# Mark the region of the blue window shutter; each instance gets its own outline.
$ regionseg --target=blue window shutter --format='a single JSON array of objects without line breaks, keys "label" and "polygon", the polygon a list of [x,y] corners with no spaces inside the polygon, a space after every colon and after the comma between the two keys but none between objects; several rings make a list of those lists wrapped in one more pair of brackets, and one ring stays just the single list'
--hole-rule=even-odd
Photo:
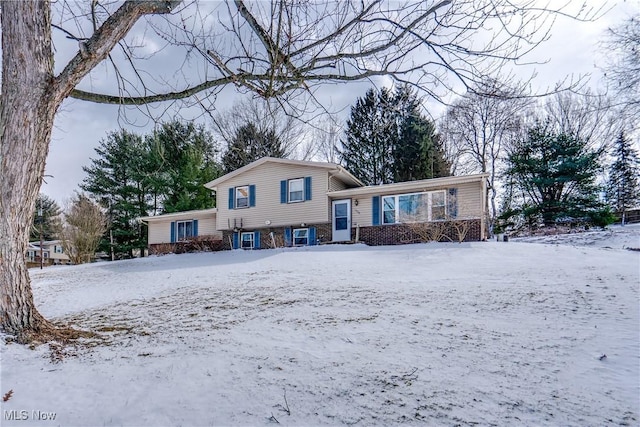
[{"label": "blue window shutter", "polygon": [[260,233],[259,231],[255,231],[254,234],[254,249],[259,249],[261,248],[260,237]]},{"label": "blue window shutter", "polygon": [[309,245],[315,245],[317,244],[316,233],[316,228],[314,227],[309,227],[308,237],[309,243]]},{"label": "blue window shutter", "polygon": [[285,228],[284,231],[284,245],[287,247],[292,246],[292,232],[291,228]]},{"label": "blue window shutter", "polygon": [[374,196],[372,199],[372,221],[373,225],[380,225],[380,196]]},{"label": "blue window shutter", "polygon": [[233,187],[229,189],[229,197],[228,208],[231,210],[235,209],[234,208],[235,188],[233,188]]},{"label": "blue window shutter", "polygon": [[170,241],[171,243],[175,243],[176,239],[176,223],[175,221],[170,223]]},{"label": "blue window shutter", "polygon": [[448,191],[449,196],[448,199],[448,213],[451,218],[456,218],[457,216],[458,203],[457,202],[457,188],[450,188]]},{"label": "blue window shutter", "polygon": [[287,203],[287,184],[288,184],[286,180],[282,180],[280,183],[280,202],[283,203]]},{"label": "blue window shutter", "polygon": [[305,177],[304,180],[304,199],[307,200],[312,200],[312,178],[310,177]]},{"label": "blue window shutter", "polygon": [[193,220],[193,236],[196,237],[198,236],[198,220]]},{"label": "blue window shutter", "polygon": [[233,235],[233,248],[231,249],[238,249],[239,247],[239,234],[238,232],[234,232]]},{"label": "blue window shutter", "polygon": [[255,201],[256,196],[255,194],[256,190],[256,186],[254,185],[249,185],[249,205],[250,207],[254,207],[256,203],[256,199]]}]

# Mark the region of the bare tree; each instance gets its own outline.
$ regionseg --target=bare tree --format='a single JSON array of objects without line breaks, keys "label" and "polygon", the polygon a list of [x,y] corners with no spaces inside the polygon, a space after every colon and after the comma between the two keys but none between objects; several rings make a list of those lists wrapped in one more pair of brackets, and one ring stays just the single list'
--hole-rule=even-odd
[{"label": "bare tree", "polygon": [[[0,328],[23,342],[56,337],[60,332],[35,309],[25,260],[30,222],[43,176],[55,114],[63,101],[69,97],[94,102],[140,107],[162,101],[186,100],[185,106],[202,106],[209,110],[221,88],[228,84],[265,98],[278,98],[285,105],[303,112],[306,104],[297,103],[295,96],[301,93],[313,100],[322,82],[351,81],[386,75],[416,85],[435,98],[456,85],[472,86],[504,64],[516,61],[546,39],[555,15],[573,13],[566,9],[550,10],[531,0],[515,5],[511,0],[423,0],[404,3],[388,2],[275,1],[246,3],[242,1],[186,3],[180,1],[128,0],[123,2],[26,0],[2,2],[0,16],[2,32],[2,91],[0,97]],[[162,58],[180,67],[165,75],[159,72]],[[54,58],[52,28],[58,33]],[[107,82],[99,77],[109,69]],[[69,60],[70,43],[75,51]],[[54,61],[63,66],[54,70]]]},{"label": "bare tree", "polygon": [[522,114],[530,100],[519,96],[521,89],[512,89],[495,80],[486,80],[476,91],[469,93],[453,103],[447,111],[442,124],[442,131],[447,141],[448,151],[454,153],[457,172],[476,172],[489,174],[486,198],[490,211],[487,223],[491,234],[498,211],[496,201],[498,194],[498,183],[504,151],[508,142],[521,132],[523,120]]},{"label": "bare tree", "polygon": [[91,262],[99,245],[101,239],[107,228],[107,223],[106,216],[99,206],[83,194],[77,194],[64,214],[64,223],[60,226],[59,236],[65,252],[69,257],[72,263],[79,264]]},{"label": "bare tree", "polygon": [[606,68],[606,78],[622,107],[622,112],[629,115],[631,123],[637,128],[640,117],[640,14],[634,14],[617,27],[608,29],[608,36],[604,43],[604,47],[610,60]]},{"label": "bare tree", "polygon": [[537,120],[549,120],[553,127],[562,133],[576,136],[587,143],[590,148],[601,151],[606,149],[614,141],[616,136],[625,126],[624,121],[612,110],[610,99],[603,94],[598,94],[589,89],[580,94],[568,91],[551,95],[545,98],[542,104],[529,115],[531,125]]},{"label": "bare tree", "polygon": [[282,146],[284,157],[289,158],[303,159],[306,151],[304,144],[306,132],[303,122],[295,117],[284,112],[277,100],[254,97],[250,99],[244,99],[236,103],[229,110],[217,113],[212,116],[213,129],[216,135],[224,142],[227,147],[231,146],[242,128],[249,125],[253,126],[258,134],[266,135],[273,134],[277,136]]},{"label": "bare tree", "polygon": [[338,156],[340,147],[340,138],[344,131],[336,116],[332,114],[328,114],[317,120],[313,125],[313,130],[312,137],[315,142],[315,155],[319,160],[337,164],[339,160]]}]

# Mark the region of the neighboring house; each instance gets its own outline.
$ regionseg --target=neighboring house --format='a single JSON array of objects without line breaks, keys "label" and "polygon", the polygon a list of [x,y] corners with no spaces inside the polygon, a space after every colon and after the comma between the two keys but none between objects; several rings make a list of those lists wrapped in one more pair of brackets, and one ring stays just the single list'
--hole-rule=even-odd
[{"label": "neighboring house", "polygon": [[[47,265],[58,265],[70,263],[70,259],[64,251],[61,240],[53,240],[51,241],[46,241],[42,242],[42,253],[43,263]],[[39,240],[34,242],[30,242],[27,252],[27,262],[40,263],[41,249]]]},{"label": "neighboring house", "polygon": [[443,178],[370,186],[365,186],[342,166],[330,163],[291,160],[266,157],[205,184],[216,193],[218,208],[141,218],[149,224],[149,244],[151,252],[161,244],[174,243],[196,236],[212,235],[222,239],[223,248],[255,249],[288,246],[313,245],[320,243],[360,241],[370,245],[400,244],[411,241],[411,226],[417,224],[465,224],[467,231],[465,240],[484,240],[486,174]]}]

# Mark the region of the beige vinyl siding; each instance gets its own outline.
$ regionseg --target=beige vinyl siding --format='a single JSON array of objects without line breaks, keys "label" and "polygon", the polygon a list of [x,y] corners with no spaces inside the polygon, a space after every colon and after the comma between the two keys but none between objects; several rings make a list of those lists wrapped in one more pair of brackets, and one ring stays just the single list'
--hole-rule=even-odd
[{"label": "beige vinyl siding", "polygon": [[[277,163],[273,162],[260,165],[228,180],[219,185],[217,189],[218,220],[217,225],[218,230],[228,230],[234,228],[234,218],[236,227],[248,230],[267,227],[266,221],[270,221],[269,226],[273,227],[302,224],[328,223],[328,198],[326,194],[328,187],[328,170],[323,168]],[[302,202],[282,204],[280,200],[280,181],[284,180],[308,177],[312,178],[312,187],[311,200]],[[255,185],[256,202],[254,207],[229,210],[229,188],[245,185]]]},{"label": "beige vinyl siding", "polygon": [[343,190],[348,188],[346,184],[341,180],[333,176],[329,176],[329,191],[338,191]]},{"label": "beige vinyl siding", "polygon": [[481,218],[483,210],[482,208],[483,204],[483,199],[482,182],[470,182],[472,183],[461,184],[456,186],[457,190],[457,204],[458,208],[457,217],[459,219],[474,219]]},{"label": "beige vinyl siding", "polygon": [[[475,219],[481,217],[482,207],[482,194],[481,181],[472,182],[448,186],[430,188],[426,191],[434,191],[443,190],[447,191],[446,196],[448,201],[448,188],[457,188],[458,219]],[[352,200],[358,200],[358,207],[352,202],[352,225],[369,226],[373,225],[372,220],[372,202],[373,194],[358,196],[353,196]],[[423,190],[400,192],[383,192],[374,195],[380,196],[420,192]]]},{"label": "beige vinyl siding", "polygon": [[198,235],[203,236],[208,235],[222,237],[222,233],[216,230],[216,225],[215,214],[211,215],[211,214],[204,218],[199,218],[193,215],[187,218],[176,218],[176,217],[159,220],[149,221],[148,228],[148,244],[171,243],[171,223],[174,221],[198,220]]}]

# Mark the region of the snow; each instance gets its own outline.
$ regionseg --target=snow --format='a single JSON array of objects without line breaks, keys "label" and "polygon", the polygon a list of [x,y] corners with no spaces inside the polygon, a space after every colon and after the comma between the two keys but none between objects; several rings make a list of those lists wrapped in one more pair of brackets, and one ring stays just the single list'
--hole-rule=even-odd
[{"label": "snow", "polygon": [[[640,253],[623,248],[640,246],[640,226],[629,226],[608,231],[530,241],[408,245],[395,247],[341,246],[173,255],[125,261],[31,271],[35,301],[44,316],[102,333],[106,341],[89,340],[80,346],[43,345],[34,349],[2,341],[0,393],[14,392],[2,405],[2,425],[141,426],[265,425],[390,425],[638,425],[640,421]],[[38,411],[55,414],[55,420],[37,421]]]}]

